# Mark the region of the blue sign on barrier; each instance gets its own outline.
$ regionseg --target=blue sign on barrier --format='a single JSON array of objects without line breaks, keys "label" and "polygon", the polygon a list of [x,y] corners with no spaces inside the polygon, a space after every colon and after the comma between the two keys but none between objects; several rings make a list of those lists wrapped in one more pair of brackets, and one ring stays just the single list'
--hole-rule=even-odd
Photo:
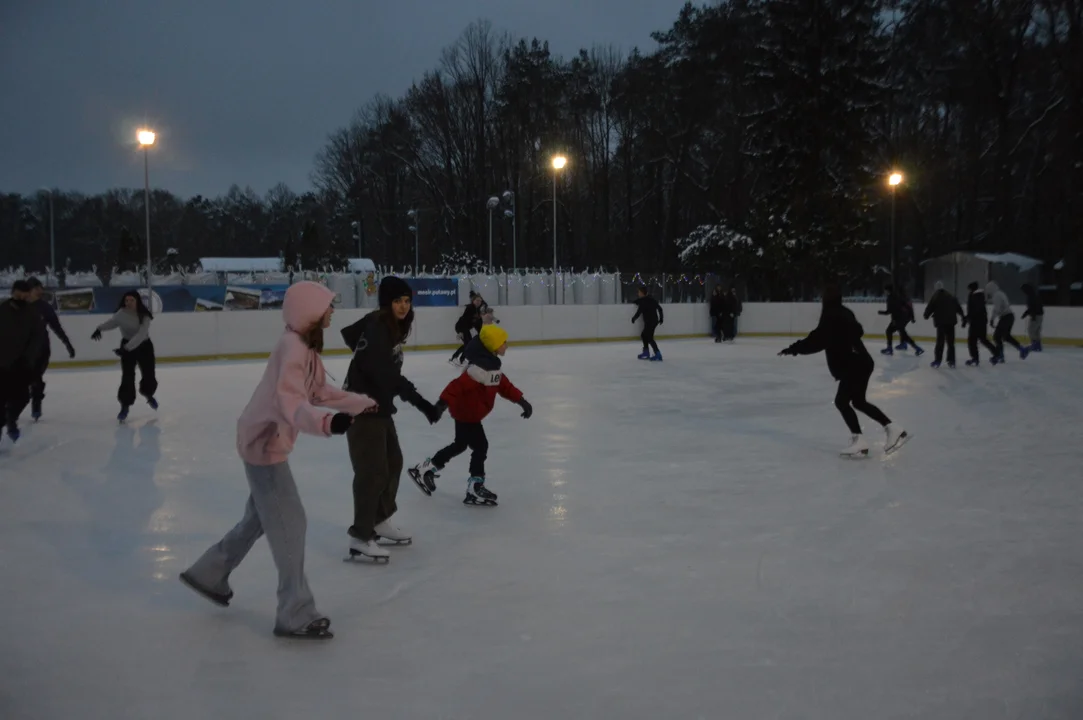
[{"label": "blue sign on barrier", "polygon": [[93,287],[71,288],[52,291],[52,301],[60,314],[110,314],[115,312],[123,295],[132,290],[138,290],[152,312],[187,312],[274,309],[281,308],[288,285],[271,284],[267,285],[166,285],[153,287],[148,301],[146,288],[128,287]]},{"label": "blue sign on barrier", "polygon": [[404,278],[414,292],[413,304],[420,307],[453,307],[458,305],[458,280],[451,278]]}]

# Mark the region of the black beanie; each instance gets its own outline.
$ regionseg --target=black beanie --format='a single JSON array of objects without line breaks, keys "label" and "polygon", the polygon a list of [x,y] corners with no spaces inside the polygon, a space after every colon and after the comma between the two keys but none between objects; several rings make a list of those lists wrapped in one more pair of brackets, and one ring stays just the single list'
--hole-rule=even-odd
[{"label": "black beanie", "polygon": [[380,282],[378,294],[379,308],[389,308],[393,300],[406,296],[412,297],[412,290],[408,284],[400,278],[395,276],[386,276]]},{"label": "black beanie", "polygon": [[972,282],[968,285],[968,289],[972,291],[976,291],[979,287],[979,283],[977,282]]}]

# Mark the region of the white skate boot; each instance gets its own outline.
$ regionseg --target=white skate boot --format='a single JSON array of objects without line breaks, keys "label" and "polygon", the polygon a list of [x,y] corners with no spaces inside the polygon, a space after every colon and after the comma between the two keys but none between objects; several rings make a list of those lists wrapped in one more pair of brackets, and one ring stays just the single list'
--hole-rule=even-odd
[{"label": "white skate boot", "polygon": [[349,552],[349,557],[345,558],[346,561],[355,561],[363,558],[377,563],[381,562],[388,563],[390,558],[390,553],[385,549],[376,543],[376,538],[366,541],[351,537]]},{"label": "white skate boot", "polygon": [[375,526],[376,540],[379,545],[407,545],[412,544],[412,537],[401,529],[391,525],[388,521],[383,521]]},{"label": "white skate boot", "polygon": [[890,424],[885,427],[886,436],[885,447],[885,454],[890,454],[899,448],[911,438],[907,431]]},{"label": "white skate boot", "polygon": [[411,478],[423,493],[429,497],[436,488],[435,478],[439,477],[438,471],[442,468],[438,468],[432,464],[431,458],[427,458],[424,462],[409,469],[408,473]]},{"label": "white skate boot", "polygon": [[860,433],[852,436],[852,444],[840,452],[841,457],[867,457],[869,453],[869,445]]}]

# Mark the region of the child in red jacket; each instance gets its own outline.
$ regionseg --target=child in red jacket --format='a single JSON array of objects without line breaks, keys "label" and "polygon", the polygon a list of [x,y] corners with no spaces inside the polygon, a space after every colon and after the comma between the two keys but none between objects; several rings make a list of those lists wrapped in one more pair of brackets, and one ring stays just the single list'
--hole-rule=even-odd
[{"label": "child in red jacket", "polygon": [[446,464],[468,448],[472,450],[469,469],[470,473],[464,504],[479,505],[496,505],[497,495],[486,488],[484,463],[487,455],[488,443],[481,421],[492,411],[497,394],[523,408],[522,418],[530,418],[533,409],[520,392],[501,371],[501,357],[506,353],[508,333],[497,325],[484,325],[478,337],[468,343],[464,356],[469,364],[462,374],[444,389],[436,406],[441,413],[447,408],[455,422],[455,441],[407,472],[426,496],[435,490],[435,479]]}]

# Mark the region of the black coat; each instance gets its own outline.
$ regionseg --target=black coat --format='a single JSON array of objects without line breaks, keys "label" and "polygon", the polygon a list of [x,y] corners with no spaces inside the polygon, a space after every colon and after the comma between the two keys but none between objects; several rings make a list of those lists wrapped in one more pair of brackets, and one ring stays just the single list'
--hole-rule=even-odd
[{"label": "black coat", "polygon": [[968,296],[967,311],[967,320],[970,325],[972,332],[979,332],[984,330],[988,322],[988,313],[984,291],[980,290],[970,292]]},{"label": "black coat", "polygon": [[1027,298],[1027,305],[1026,309],[1022,315],[1022,318],[1031,317],[1038,317],[1044,315],[1044,306],[1037,291],[1032,288],[1026,290]]},{"label": "black coat", "polygon": [[914,320],[912,307],[900,294],[893,292],[886,298],[886,310],[878,312],[881,315],[886,315],[890,316],[893,323],[898,326],[903,327]]},{"label": "black coat", "polygon": [[940,328],[955,327],[957,315],[965,320],[966,316],[956,298],[945,290],[941,289],[935,292],[926,307],[924,314],[926,320],[932,316],[935,327]]},{"label": "black coat", "polygon": [[[42,320],[45,327],[51,329],[63,343],[65,347],[71,351],[72,346],[70,340],[61,326],[56,312],[52,305],[42,299],[30,304],[38,313]],[[43,341],[45,350],[47,351],[51,348],[50,339],[47,330],[43,332]]]},{"label": "black coat", "polygon": [[874,364],[873,359],[862,341],[863,328],[851,311],[840,304],[824,306],[819,324],[807,337],[792,344],[787,350],[788,354],[807,355],[825,351],[828,368],[832,376],[837,380],[862,373],[871,374]]},{"label": "black coat", "polygon": [[0,370],[31,371],[44,349],[46,340],[44,326],[39,315],[31,305],[25,302],[8,298],[0,303]]},{"label": "black coat", "polygon": [[379,405],[376,417],[389,417],[397,412],[393,400],[398,397],[424,411],[430,406],[420,395],[413,384],[402,375],[403,355],[402,343],[397,343],[382,313],[389,312],[379,310],[369,313],[357,322],[343,329],[341,334],[347,345],[354,353],[348,371],[344,389],[372,397]]},{"label": "black coat", "polygon": [[661,307],[657,301],[650,295],[638,298],[634,301],[637,308],[637,310],[632,319],[633,323],[642,315],[645,325],[651,326],[659,324],[664,321],[664,315]]},{"label": "black coat", "polygon": [[728,303],[728,299],[725,295],[719,294],[717,295],[712,295],[710,301],[710,307],[709,312],[712,317],[718,317],[727,314]]},{"label": "black coat", "polygon": [[465,306],[464,311],[456,323],[454,328],[456,333],[463,334],[470,330],[477,332],[481,329],[482,325],[481,308],[477,307],[472,301]]}]

